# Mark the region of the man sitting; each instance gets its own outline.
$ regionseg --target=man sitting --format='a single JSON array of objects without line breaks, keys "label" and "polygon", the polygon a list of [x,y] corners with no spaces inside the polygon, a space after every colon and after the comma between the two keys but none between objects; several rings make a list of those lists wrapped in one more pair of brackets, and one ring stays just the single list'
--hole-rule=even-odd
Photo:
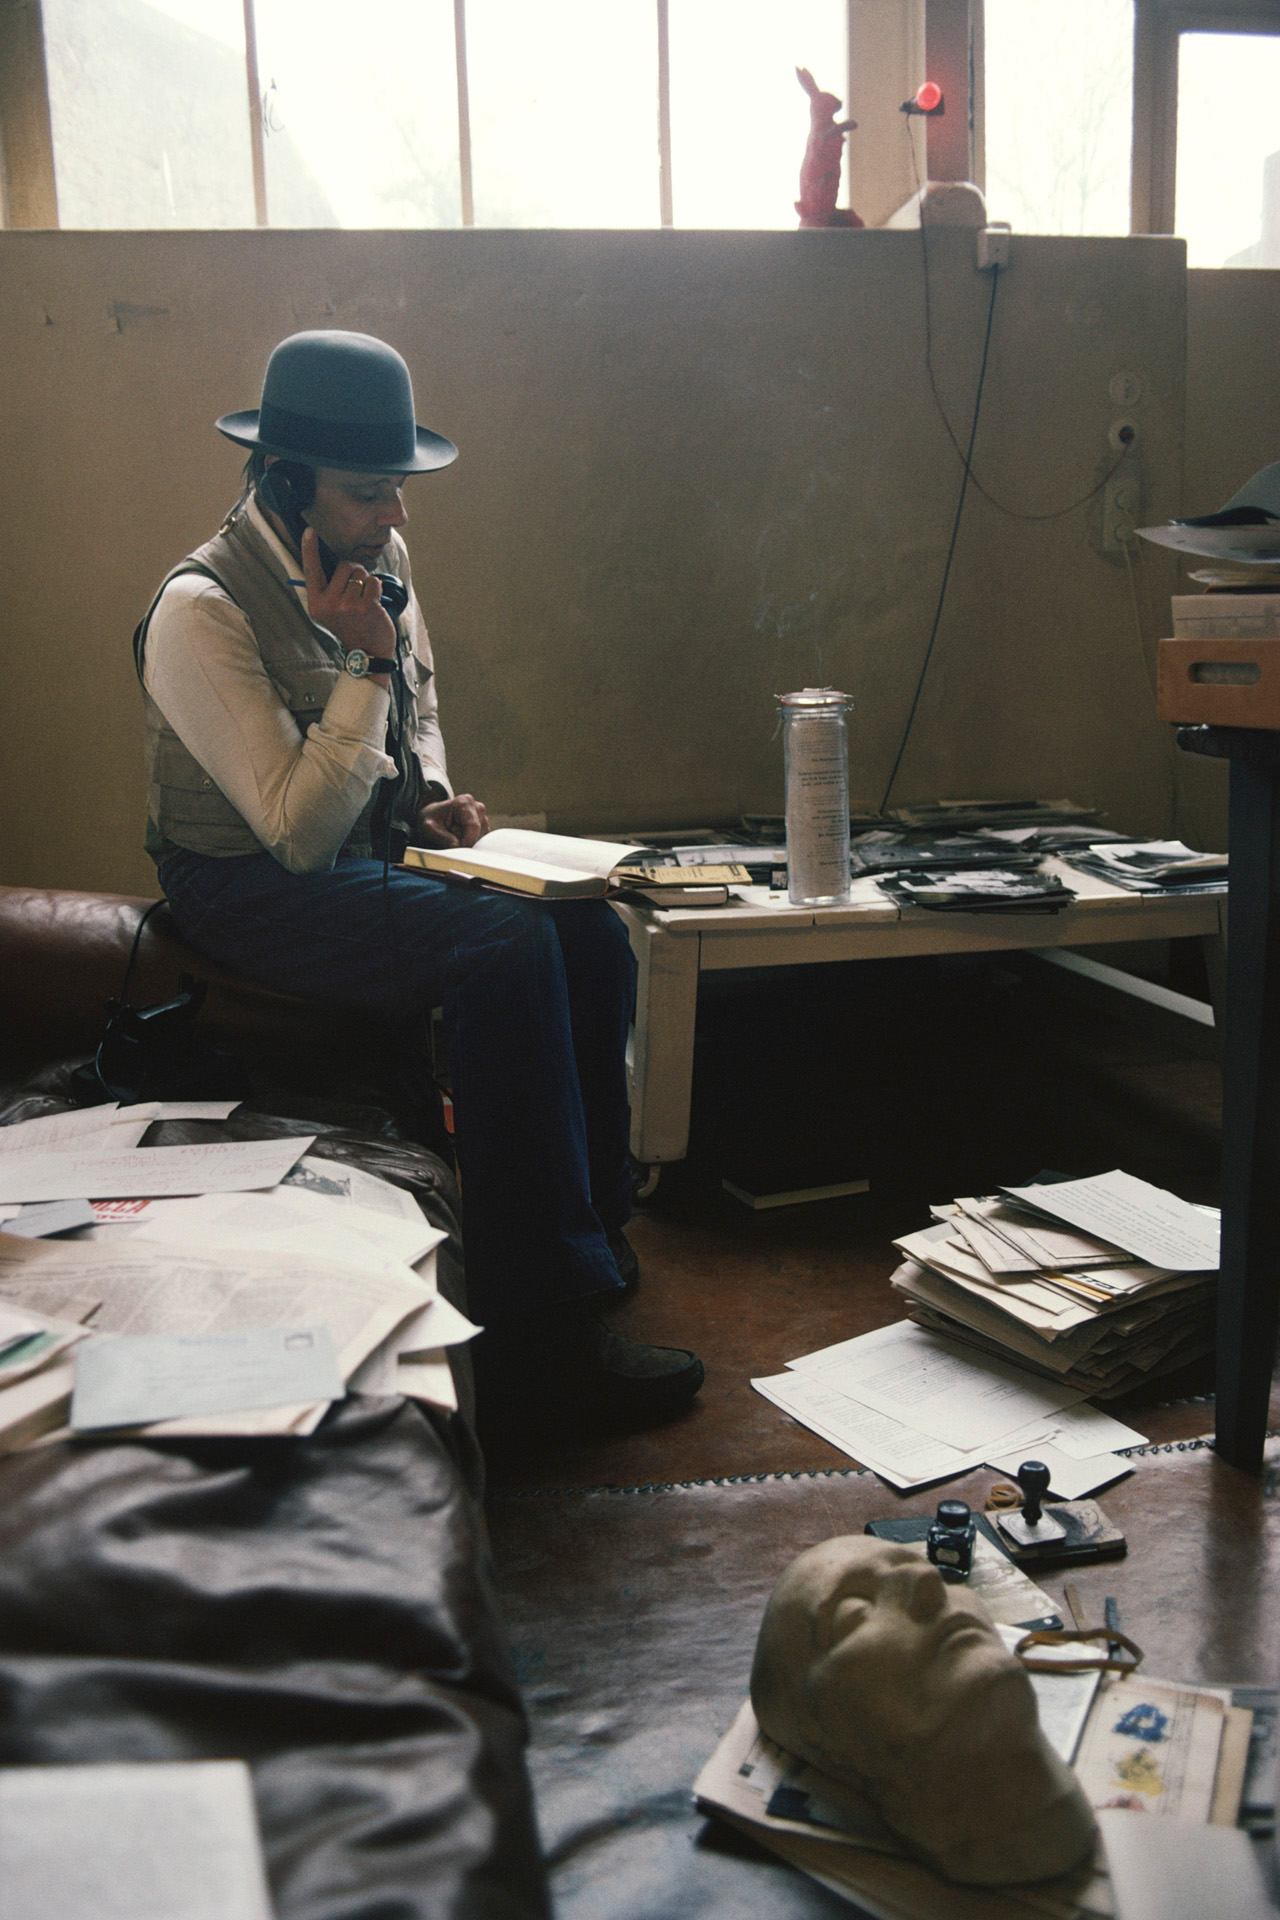
[{"label": "man sitting", "polygon": [[146,710],[149,851],[181,933],[220,963],[281,991],[372,1013],[396,1024],[410,1058],[434,1005],[442,1005],[448,1034],[458,1158],[465,1187],[470,1310],[488,1329],[477,1353],[482,1415],[592,1423],[657,1421],[687,1408],[703,1382],[702,1362],[686,1350],[639,1345],[610,1330],[599,1316],[626,1291],[618,1262],[635,1263],[621,1230],[630,1213],[625,1050],[635,969],[623,924],[604,901],[531,902],[394,867],[406,843],[471,846],[488,825],[481,802],[451,789],[439,723],[430,648],[402,539],[404,479],[451,464],[457,448],[416,422],[409,369],[389,345],[364,335],[325,330],[290,336],[270,355],[260,408],[223,417],[218,430],[251,450],[244,493],[220,531],[166,577],[134,639]]}]

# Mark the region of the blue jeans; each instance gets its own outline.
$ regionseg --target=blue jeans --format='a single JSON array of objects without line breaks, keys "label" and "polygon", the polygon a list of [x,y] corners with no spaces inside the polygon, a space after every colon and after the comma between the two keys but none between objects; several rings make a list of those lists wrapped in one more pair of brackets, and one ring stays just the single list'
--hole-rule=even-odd
[{"label": "blue jeans", "polygon": [[635,968],[625,928],[603,900],[529,901],[393,869],[388,877],[389,929],[380,860],[343,856],[331,871],[291,875],[268,853],[222,858],[183,851],[163,862],[159,877],[176,923],[189,943],[230,969],[278,990],[371,1013],[404,1027],[438,1004],[444,1011],[449,1041],[458,1158],[465,1190],[468,1287],[472,1313],[495,1329],[555,1304],[616,1294],[622,1284],[605,1238],[631,1215],[625,1050],[634,997]]}]

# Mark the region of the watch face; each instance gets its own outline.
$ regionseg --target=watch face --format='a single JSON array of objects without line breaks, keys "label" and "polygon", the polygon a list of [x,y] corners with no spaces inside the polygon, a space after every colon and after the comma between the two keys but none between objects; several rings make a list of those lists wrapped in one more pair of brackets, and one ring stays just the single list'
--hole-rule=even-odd
[{"label": "watch face", "polygon": [[346,655],[345,666],[347,671],[356,677],[366,677],[369,672],[369,655],[365,650],[358,648],[351,648]]}]

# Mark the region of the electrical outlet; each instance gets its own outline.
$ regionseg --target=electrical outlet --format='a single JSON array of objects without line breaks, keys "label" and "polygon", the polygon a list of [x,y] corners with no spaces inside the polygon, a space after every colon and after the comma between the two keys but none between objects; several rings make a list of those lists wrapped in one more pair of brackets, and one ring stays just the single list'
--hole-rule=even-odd
[{"label": "electrical outlet", "polygon": [[1123,553],[1132,547],[1141,512],[1141,488],[1138,473],[1133,471],[1115,475],[1104,488],[1102,499],[1102,551],[1108,554]]},{"label": "electrical outlet", "polygon": [[1116,373],[1109,382],[1108,391],[1111,399],[1117,407],[1130,407],[1135,405],[1142,396],[1143,386],[1141,376],[1131,370],[1121,370]]},{"label": "electrical outlet", "polygon": [[996,223],[978,230],[976,264],[979,271],[1007,269],[1009,264],[1011,227],[1006,223]]}]

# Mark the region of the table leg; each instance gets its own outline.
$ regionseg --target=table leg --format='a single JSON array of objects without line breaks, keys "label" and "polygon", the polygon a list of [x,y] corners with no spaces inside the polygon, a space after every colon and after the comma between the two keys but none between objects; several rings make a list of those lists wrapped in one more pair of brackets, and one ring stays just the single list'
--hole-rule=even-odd
[{"label": "table leg", "polygon": [[623,911],[638,966],[636,1013],[628,1062],[631,1099],[631,1156],[646,1166],[682,1159],[688,1149],[700,946],[698,934],[673,935],[642,916]]},{"label": "table leg", "polygon": [[1230,779],[1230,935],[1227,947],[1226,1016],[1223,1047],[1222,1246],[1218,1317],[1216,1447],[1228,1462],[1252,1472],[1261,1468],[1280,1308],[1280,993],[1271,989],[1280,969],[1280,771],[1233,758]]}]

